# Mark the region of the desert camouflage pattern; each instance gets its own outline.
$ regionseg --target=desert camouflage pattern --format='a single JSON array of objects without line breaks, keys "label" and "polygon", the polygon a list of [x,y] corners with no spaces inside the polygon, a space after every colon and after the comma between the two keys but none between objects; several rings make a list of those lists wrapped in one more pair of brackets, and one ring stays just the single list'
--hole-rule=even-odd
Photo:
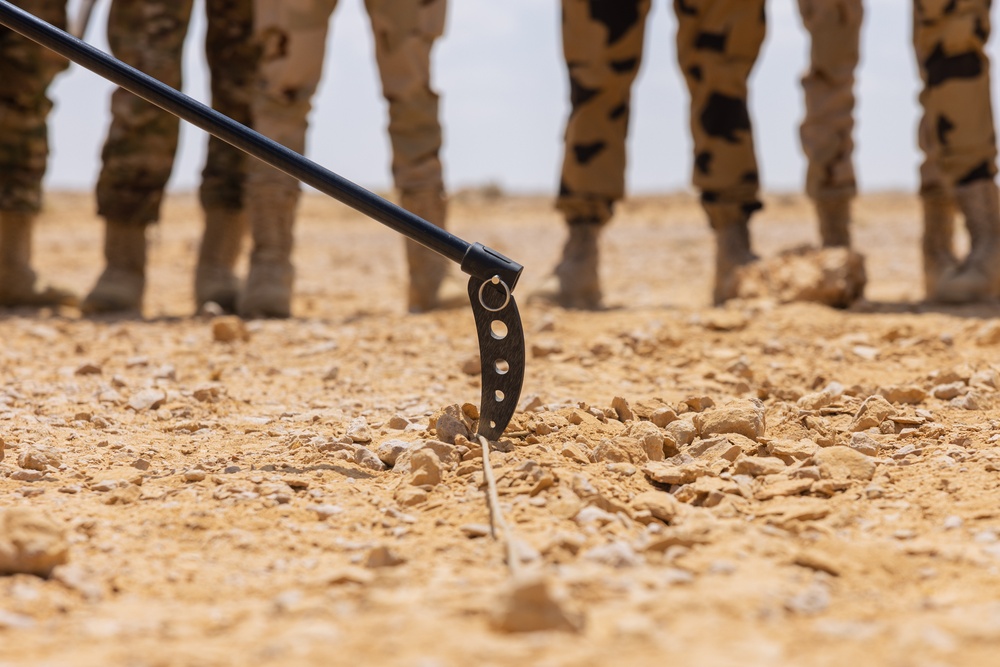
[{"label": "desert camouflage pattern", "polygon": [[[165,186],[173,166],[178,143],[179,122],[177,118],[127,91],[118,88],[112,96],[112,122],[102,155],[103,164],[97,187],[99,214],[107,220],[118,223],[144,225],[158,220]],[[191,16],[193,0],[113,0],[109,16],[108,33],[112,53],[118,58],[166,84],[179,89],[182,84],[182,51]],[[250,89],[254,76],[256,53],[252,41],[252,0],[206,0],[208,23],[205,49],[210,70],[213,108],[246,125],[250,125]],[[204,206],[235,210],[242,209],[243,185],[247,158],[243,152],[211,137],[199,195]]]},{"label": "desert camouflage pattern", "polygon": [[[366,0],[365,4],[372,25],[383,92],[389,107],[389,132],[392,148],[392,172],[395,184],[404,197],[418,193],[444,193],[442,167],[439,154],[443,136],[438,118],[438,95],[431,89],[430,56],[434,41],[444,33],[446,0]],[[320,79],[330,18],[337,5],[336,0],[254,0],[257,37],[261,50],[261,64],[252,107],[256,128],[263,134],[299,152],[304,152],[308,113]],[[250,197],[295,203],[299,185],[295,179],[262,164],[251,164],[250,173]],[[437,224],[444,222],[432,218],[433,212],[413,211]],[[250,215],[258,208],[250,206]]]},{"label": "desert camouflage pattern", "polygon": [[800,128],[801,143],[807,158],[806,193],[814,199],[825,198],[854,197],[857,189],[853,158],[854,143],[853,138],[855,98],[854,92],[855,72],[859,62],[860,34],[863,17],[862,0],[799,0],[800,15],[811,39],[809,69],[801,79],[805,98],[805,116]]},{"label": "desert camouflage pattern", "polygon": [[915,52],[924,86],[920,96],[923,113],[919,129],[919,143],[926,157],[921,167],[921,193],[949,192],[954,185],[966,185],[982,179],[993,179],[997,171],[996,164],[997,151],[990,90],[990,65],[985,49],[991,30],[990,13],[992,0],[913,0],[913,37]]},{"label": "desert camouflage pattern", "polygon": [[[47,117],[53,106],[46,92],[54,77],[68,65],[66,60],[43,47],[5,28],[0,26],[0,211],[27,213],[38,213],[42,200],[42,181],[47,164],[48,148]],[[61,28],[66,26],[66,0],[13,0],[12,4],[27,10],[42,19]]]},{"label": "desert camouflage pattern", "polygon": [[[566,128],[565,149],[557,207],[569,222],[606,222],[611,216],[614,202],[624,197],[625,146],[630,112],[631,88],[641,63],[645,26],[651,0],[562,0],[563,49],[569,73],[572,111]],[[678,59],[690,93],[691,127],[694,143],[693,183],[706,203],[735,203],[750,211],[759,208],[757,167],[747,103],[747,81],[765,34],[764,0],[675,0],[674,7],[678,21],[677,44]]]}]

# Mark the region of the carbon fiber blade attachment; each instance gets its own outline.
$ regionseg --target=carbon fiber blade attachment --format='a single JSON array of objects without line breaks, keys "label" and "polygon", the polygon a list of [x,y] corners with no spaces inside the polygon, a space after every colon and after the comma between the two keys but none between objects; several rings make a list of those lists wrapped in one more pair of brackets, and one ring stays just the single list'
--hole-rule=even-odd
[{"label": "carbon fiber blade attachment", "polygon": [[475,277],[470,278],[468,289],[476,325],[480,349],[482,388],[478,433],[491,441],[498,440],[510,422],[519,400],[524,378],[525,347],[523,327],[517,306],[509,287],[498,275],[486,280]]}]

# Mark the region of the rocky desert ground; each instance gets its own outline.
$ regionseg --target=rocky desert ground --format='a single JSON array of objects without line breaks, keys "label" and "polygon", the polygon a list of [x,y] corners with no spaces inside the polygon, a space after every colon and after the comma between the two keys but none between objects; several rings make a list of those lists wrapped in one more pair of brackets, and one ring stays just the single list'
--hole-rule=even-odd
[{"label": "rocky desert ground", "polygon": [[[251,322],[192,314],[191,283],[199,225],[194,197],[174,196],[153,238],[144,318],[85,318],[73,310],[0,313],[0,653],[2,667],[82,665],[139,667],[281,665],[739,665],[940,667],[996,664],[1000,641],[1000,306],[940,308],[921,304],[917,199],[903,194],[869,195],[857,203],[856,242],[867,258],[867,297],[846,310],[758,298],[710,309],[711,239],[694,199],[686,195],[637,197],[625,204],[607,233],[602,267],[610,309],[573,313],[531,298],[558,257],[564,231],[548,200],[480,190],[456,194],[450,220],[458,236],[494,247],[528,267],[517,291],[527,337],[527,375],[515,420],[488,454],[510,540],[493,540],[480,445],[467,435],[480,396],[479,361],[469,308],[405,315],[402,240],[392,232],[319,195],[305,198],[298,238],[295,319]],[[48,281],[85,292],[100,271],[100,227],[90,195],[51,195],[38,231],[36,265]],[[764,255],[816,239],[808,205],[798,196],[771,196],[753,229]]]}]

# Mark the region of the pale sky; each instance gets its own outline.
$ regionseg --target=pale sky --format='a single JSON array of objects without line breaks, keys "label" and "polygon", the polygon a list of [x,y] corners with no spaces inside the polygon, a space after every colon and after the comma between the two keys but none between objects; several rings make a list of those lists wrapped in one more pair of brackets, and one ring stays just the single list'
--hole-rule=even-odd
[{"label": "pale sky", "polygon": [[[554,193],[562,154],[562,133],[568,106],[565,67],[561,53],[557,0],[452,0],[445,34],[434,51],[434,84],[442,98],[446,182],[451,189],[494,183],[511,192]],[[856,162],[861,190],[914,189],[920,157],[916,145],[918,79],[910,41],[910,0],[868,0],[857,92]],[[391,186],[385,107],[374,62],[370,28],[361,0],[342,0],[334,15],[324,77],[314,105],[307,154],[321,164],[369,189],[385,190]],[[673,45],[675,23],[669,1],[654,0],[643,66],[634,90],[627,181],[630,193],[688,189],[691,159],[687,125],[687,93],[678,71]],[[794,0],[768,0],[769,33],[751,82],[751,109],[764,189],[792,191],[802,188],[804,164],[797,136],[803,108],[799,79],[805,67],[807,43]],[[97,180],[100,150],[107,128],[111,85],[78,66],[59,77],[52,92],[57,105],[51,124],[52,157],[46,186],[87,191]],[[170,188],[180,191],[198,186],[207,135],[186,125]],[[203,50],[204,21],[199,0],[185,55],[185,93],[208,102]],[[108,0],[101,0],[86,39],[107,50],[104,34]],[[1000,54],[995,38],[989,48],[995,64]]]}]

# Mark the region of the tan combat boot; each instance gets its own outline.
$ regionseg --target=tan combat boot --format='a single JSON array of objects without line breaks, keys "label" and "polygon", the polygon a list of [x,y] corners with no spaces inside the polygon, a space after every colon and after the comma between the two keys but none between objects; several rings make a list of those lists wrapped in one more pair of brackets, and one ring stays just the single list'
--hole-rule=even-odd
[{"label": "tan combat boot", "polygon": [[[406,239],[406,252],[409,278],[407,306],[410,313],[426,312],[441,307],[441,288],[448,272],[447,259],[410,239]],[[446,212],[446,201],[442,193],[436,190],[417,192],[402,192],[400,206],[441,228],[445,228]]]},{"label": "tan combat boot", "polygon": [[76,297],[70,292],[50,287],[38,288],[37,277],[30,265],[34,214],[6,211],[0,213],[0,307],[72,305],[76,303]]},{"label": "tan combat boot", "polygon": [[240,284],[234,271],[240,253],[247,226],[247,217],[243,211],[215,208],[205,210],[205,226],[201,243],[195,277],[195,293],[196,307],[199,312],[209,301],[218,304],[224,312],[235,313]]},{"label": "tan combat boot", "polygon": [[272,188],[253,210],[248,210],[253,243],[246,285],[237,305],[239,315],[246,318],[287,318],[291,316],[291,304],[294,279],[294,268],[291,261],[294,239],[294,225],[298,192],[295,187]]},{"label": "tan combat boot", "polygon": [[596,310],[602,308],[603,300],[599,277],[599,237],[603,225],[589,220],[568,222],[568,237],[564,246],[561,260],[554,270],[558,283],[558,292],[555,298],[560,305],[567,308],[587,310]]},{"label": "tan combat boot", "polygon": [[819,197],[814,202],[818,220],[822,247],[850,247],[851,197],[844,196]]},{"label": "tan combat boot", "polygon": [[758,259],[751,249],[749,229],[749,214],[741,204],[725,204],[705,203],[704,207],[715,235],[716,247],[716,264],[713,300],[715,305],[719,305],[739,294],[739,268]]},{"label": "tan combat boot", "polygon": [[922,252],[924,282],[926,299],[930,301],[940,301],[943,277],[956,273],[958,264],[954,249],[954,202],[950,196],[940,190],[922,194],[923,221]]},{"label": "tan combat boot", "polygon": [[946,272],[938,282],[937,300],[949,303],[967,303],[983,301],[1000,295],[1000,194],[995,183],[989,179],[982,179],[967,185],[955,186],[955,199],[963,214],[970,239],[970,253],[956,270]]},{"label": "tan combat boot", "polygon": [[106,266],[97,282],[85,299],[81,307],[83,312],[91,314],[117,312],[141,313],[145,281],[146,249],[146,225],[140,224],[106,221],[104,251]]}]

